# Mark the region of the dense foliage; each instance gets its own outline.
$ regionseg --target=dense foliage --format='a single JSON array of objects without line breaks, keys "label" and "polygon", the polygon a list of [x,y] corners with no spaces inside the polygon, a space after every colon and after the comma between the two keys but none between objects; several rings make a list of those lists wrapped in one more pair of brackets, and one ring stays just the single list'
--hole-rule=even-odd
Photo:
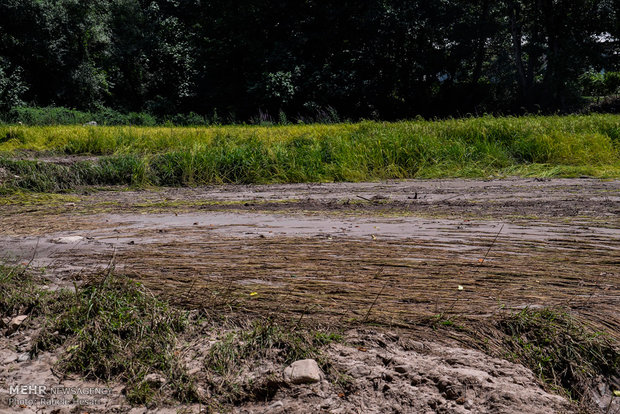
[{"label": "dense foliage", "polygon": [[279,0],[222,2],[207,0],[1,0],[0,5],[0,112],[8,113],[18,106],[62,106],[94,112],[107,108],[122,112],[146,112],[160,118],[190,111],[209,121],[233,121],[336,120],[340,117],[390,119],[475,113],[572,110],[580,106],[581,95],[596,95],[601,89],[597,75],[619,70],[620,0],[440,0],[287,1]]}]

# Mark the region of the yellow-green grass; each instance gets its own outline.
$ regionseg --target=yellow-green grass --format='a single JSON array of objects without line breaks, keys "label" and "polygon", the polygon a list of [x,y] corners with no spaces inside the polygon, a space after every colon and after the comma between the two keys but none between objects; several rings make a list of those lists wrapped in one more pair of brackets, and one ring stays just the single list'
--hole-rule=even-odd
[{"label": "yellow-green grass", "polygon": [[[370,122],[324,125],[177,127],[102,127],[56,126],[42,127],[0,126],[0,167],[21,178],[5,180],[5,185],[49,191],[83,184],[194,185],[217,183],[247,183],[351,181],[410,178],[520,176],[587,176],[620,178],[620,116],[615,115],[568,116],[486,117],[439,121],[411,121],[391,123]],[[102,156],[97,161],[78,161],[68,166],[14,160],[15,155],[25,152]],[[46,176],[60,184],[35,184]]]}]

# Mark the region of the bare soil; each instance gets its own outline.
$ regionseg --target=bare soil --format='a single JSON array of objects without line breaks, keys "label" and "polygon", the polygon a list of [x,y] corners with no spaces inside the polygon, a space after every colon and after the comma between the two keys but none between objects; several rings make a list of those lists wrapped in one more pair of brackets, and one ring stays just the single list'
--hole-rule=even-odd
[{"label": "bare soil", "polygon": [[[313,403],[326,412],[557,412],[573,409],[563,400],[542,391],[530,370],[467,348],[480,347],[474,339],[455,330],[428,329],[439,317],[460,325],[481,323],[498,313],[531,307],[561,307],[616,339],[620,339],[620,182],[588,179],[509,179],[505,180],[441,180],[358,183],[232,186],[137,191],[122,189],[86,189],[51,202],[26,202],[9,198],[0,211],[0,251],[6,259],[46,268],[52,286],[70,286],[76,275],[93,273],[113,263],[118,271],[126,273],[180,306],[217,311],[225,308],[231,317],[266,316],[343,328],[358,327],[347,335],[357,339],[369,323],[379,327],[372,340],[387,334],[416,340],[430,350],[424,356],[398,342],[365,353],[344,345],[333,346],[329,352],[334,362],[347,369],[359,365],[370,372],[355,379],[356,391],[344,400],[327,385],[318,385],[320,392],[308,387],[287,389],[266,403],[237,408],[241,412],[309,412],[303,408]],[[405,359],[406,372],[394,374],[380,355]],[[445,379],[461,391],[457,399],[446,398]],[[25,364],[12,369],[3,364],[0,374],[5,380],[9,369],[28,372]],[[601,399],[601,411],[610,404]],[[392,381],[380,377],[387,371]]]},{"label": "bare soil", "polygon": [[340,396],[327,381],[308,387],[295,387],[275,394],[270,405],[245,405],[237,411],[246,414],[299,412],[364,413],[518,413],[526,412],[534,414],[570,412],[571,408],[565,399],[549,394],[538,386],[530,370],[502,359],[491,358],[483,353],[452,346],[448,347],[429,342],[402,339],[392,334],[380,334],[366,330],[357,330],[349,335],[348,340],[363,346],[352,347],[338,344],[330,347],[328,354],[334,365],[348,376],[350,381],[346,394]]},{"label": "bare soil", "polygon": [[[563,397],[549,393],[540,386],[531,371],[520,365],[489,356],[481,352],[452,345],[439,344],[427,338],[416,340],[394,334],[365,329],[355,329],[346,333],[344,343],[329,345],[323,352],[346,383],[344,388],[335,381],[328,381],[324,372],[320,383],[305,385],[286,384],[283,380],[283,368],[266,359],[252,366],[239,365],[239,381],[261,384],[268,379],[278,386],[262,400],[244,403],[219,410],[198,404],[181,406],[131,407],[125,400],[122,386],[60,375],[53,369],[59,356],[49,352],[39,355],[36,359],[19,362],[20,353],[10,350],[11,345],[24,346],[33,332],[24,331],[8,340],[3,337],[0,341],[5,349],[0,356],[0,412],[41,413],[166,413],[234,412],[246,414],[279,413],[467,413],[551,414],[575,412],[575,408]],[[53,387],[105,390],[103,394],[80,395],[79,399],[92,402],[81,405],[62,401],[65,397],[61,395],[27,396],[20,397],[61,401],[56,407],[19,402],[7,404],[8,399],[16,397],[8,392],[9,386],[15,384],[44,384]],[[201,337],[198,341],[180,344],[178,351],[186,354],[185,360],[200,384],[206,375],[203,362],[210,338]]]}]

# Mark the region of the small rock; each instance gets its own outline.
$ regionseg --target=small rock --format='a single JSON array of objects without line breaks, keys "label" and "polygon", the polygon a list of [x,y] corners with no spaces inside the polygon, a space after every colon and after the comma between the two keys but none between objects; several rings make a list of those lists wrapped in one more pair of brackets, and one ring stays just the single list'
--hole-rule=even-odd
[{"label": "small rock", "polygon": [[18,361],[17,360],[19,356],[17,353],[7,350],[1,350],[0,353],[0,359],[2,364],[9,364],[13,362]]},{"label": "small rock", "polygon": [[349,371],[349,375],[354,378],[358,378],[368,376],[372,373],[371,372],[370,368],[365,365],[361,364],[360,364],[353,366]]},{"label": "small rock", "polygon": [[14,324],[21,325],[22,322],[26,319],[27,319],[28,315],[20,315],[11,319],[10,324],[10,325]]},{"label": "small rock", "polygon": [[29,360],[30,358],[30,357],[29,353],[23,353],[18,357],[17,361],[20,362],[24,362]]},{"label": "small rock", "polygon": [[20,315],[11,319],[9,323],[8,324],[6,335],[9,335],[17,331],[21,325],[28,317],[28,315]]},{"label": "small rock", "polygon": [[62,244],[71,244],[78,243],[84,240],[84,237],[80,236],[68,236],[64,237],[60,237],[52,240],[53,243]]},{"label": "small rock", "polygon": [[97,122],[95,121],[90,121],[88,122],[83,124],[83,126],[97,126]]},{"label": "small rock", "polygon": [[315,383],[321,381],[321,372],[316,361],[312,359],[306,359],[297,361],[288,366],[284,371],[284,379],[293,384],[302,384]]},{"label": "small rock", "polygon": [[405,365],[398,365],[394,367],[394,370],[398,373],[399,373],[403,374],[408,372],[408,369],[409,367]]}]

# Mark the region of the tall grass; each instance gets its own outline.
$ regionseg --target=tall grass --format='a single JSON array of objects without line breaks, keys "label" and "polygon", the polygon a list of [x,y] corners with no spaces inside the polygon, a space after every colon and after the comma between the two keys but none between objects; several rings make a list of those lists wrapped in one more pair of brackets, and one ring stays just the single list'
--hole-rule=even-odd
[{"label": "tall grass", "polygon": [[[211,183],[250,183],[332,181],[355,181],[397,178],[482,177],[508,174],[562,176],[586,175],[610,177],[620,177],[620,115],[589,115],[585,116],[519,117],[488,117],[441,121],[413,121],[393,123],[364,122],[355,124],[276,126],[158,127],[92,127],[70,126],[42,127],[0,126],[0,167],[22,177],[25,170],[47,170],[42,174],[53,174],[62,182],[93,184],[100,183],[172,185],[195,185]],[[42,166],[8,160],[21,151],[48,152],[69,155],[88,155],[103,156],[96,162],[82,161],[69,166]],[[28,188],[27,178],[12,179],[12,185]]]}]

